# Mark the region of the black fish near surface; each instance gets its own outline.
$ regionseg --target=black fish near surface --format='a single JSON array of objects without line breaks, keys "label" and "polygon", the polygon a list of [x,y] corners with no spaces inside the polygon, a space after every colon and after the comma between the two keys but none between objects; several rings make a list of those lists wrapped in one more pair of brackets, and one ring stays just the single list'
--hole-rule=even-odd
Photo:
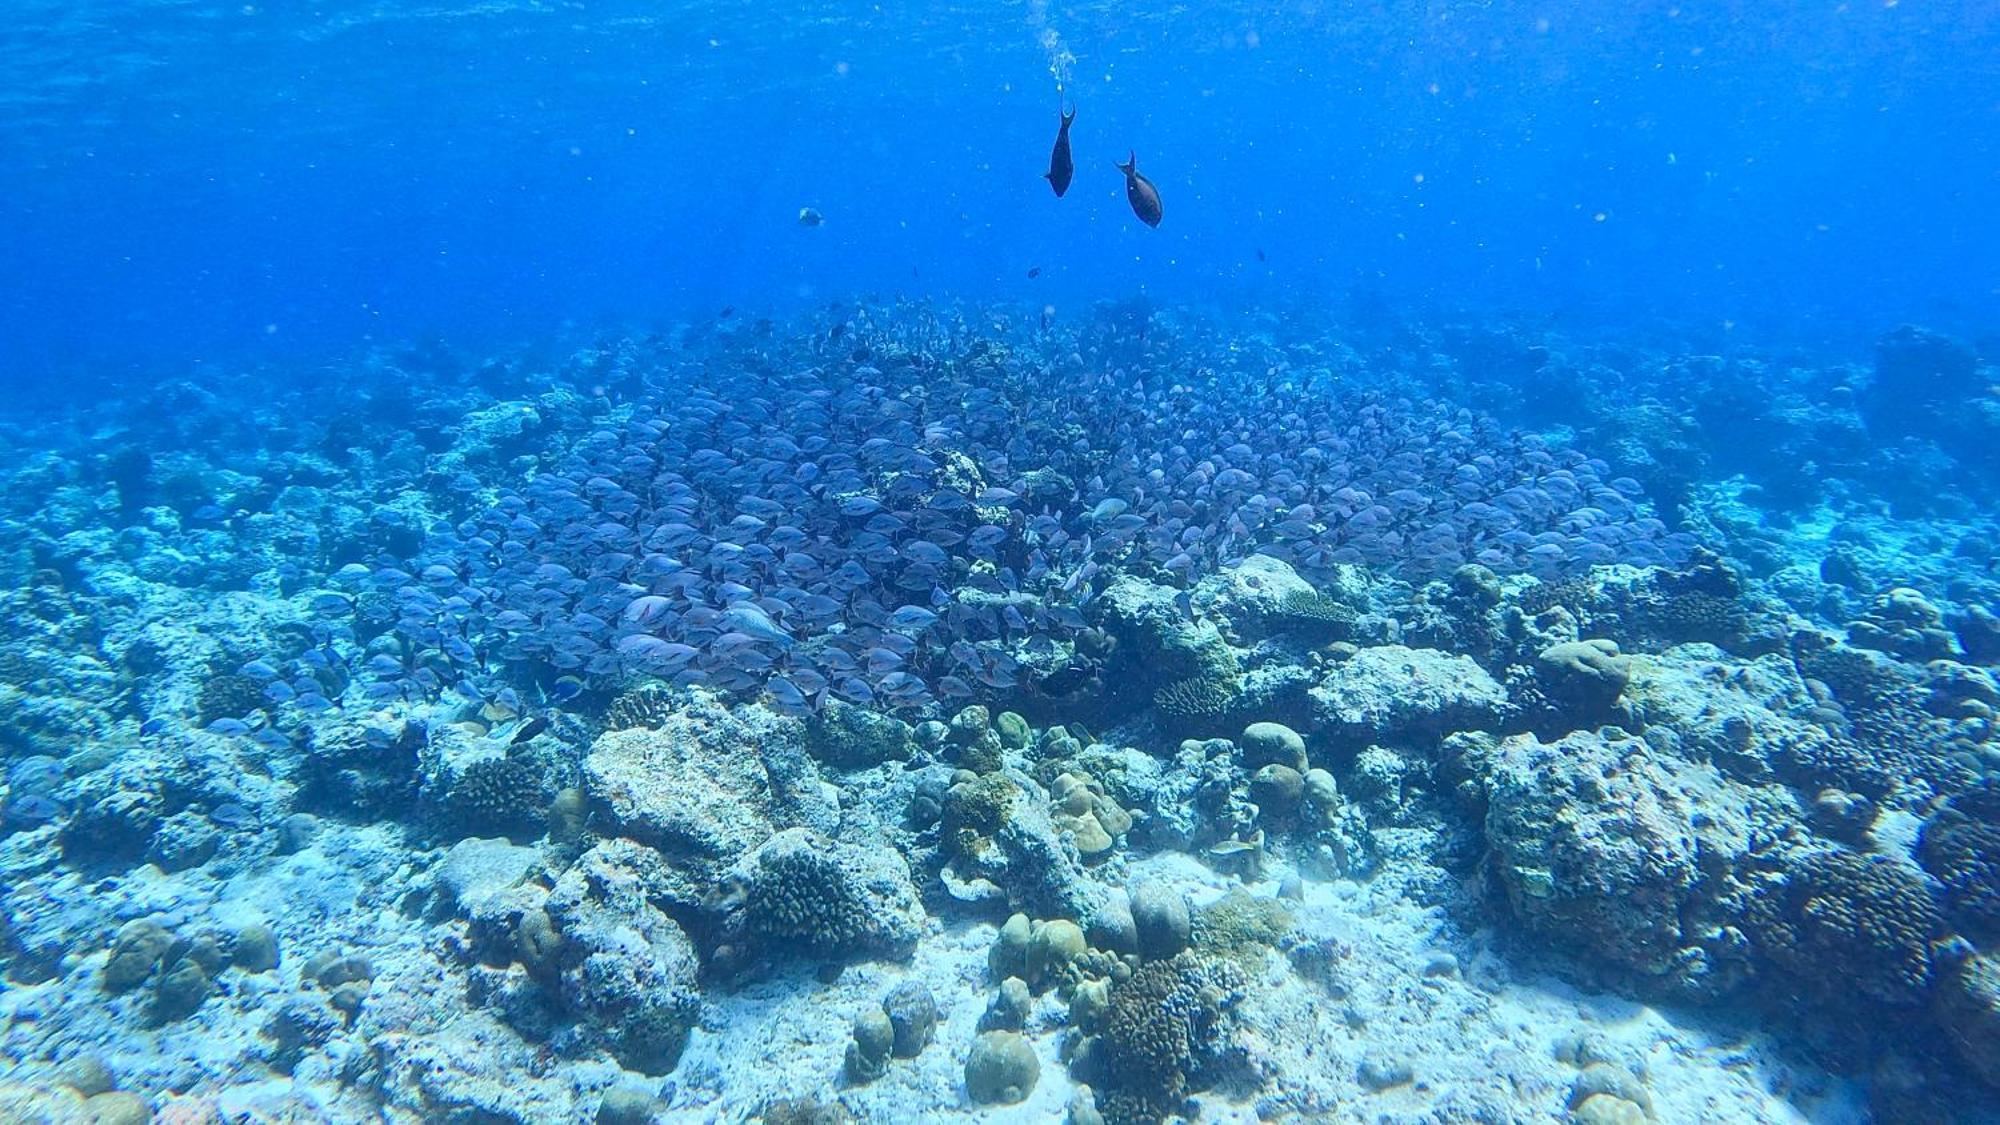
[{"label": "black fish near surface", "polygon": [[1136,152],[1128,156],[1128,162],[1117,166],[1126,176],[1127,198],[1136,216],[1149,227],[1157,228],[1163,216],[1163,206],[1158,190],[1149,179],[1136,170]]},{"label": "black fish near surface", "polygon": [[1044,177],[1050,183],[1055,195],[1059,198],[1065,194],[1073,179],[1074,167],[1069,138],[1069,129],[1075,117],[1075,110],[1071,109],[1061,114],[1059,131],[1052,150],[1049,170]]}]

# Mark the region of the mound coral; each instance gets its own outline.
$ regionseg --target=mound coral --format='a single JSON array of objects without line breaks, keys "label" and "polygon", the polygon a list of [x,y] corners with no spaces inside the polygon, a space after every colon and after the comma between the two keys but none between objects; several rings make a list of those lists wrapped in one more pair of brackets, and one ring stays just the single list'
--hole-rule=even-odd
[{"label": "mound coral", "polygon": [[1932,976],[1932,942],[1943,933],[1943,919],[1919,872],[1886,857],[1836,849],[1814,853],[1790,868],[1781,882],[1759,896],[1753,909],[1752,938],[1795,980],[1822,991],[1851,989],[1872,1000],[1894,1005],[1914,1005],[1924,995]]},{"label": "mound coral", "polygon": [[2000,935],[2000,782],[1990,779],[1953,799],[1923,826],[1917,854],[1924,868],[1944,886],[1946,906],[1960,926],[1982,936]]}]

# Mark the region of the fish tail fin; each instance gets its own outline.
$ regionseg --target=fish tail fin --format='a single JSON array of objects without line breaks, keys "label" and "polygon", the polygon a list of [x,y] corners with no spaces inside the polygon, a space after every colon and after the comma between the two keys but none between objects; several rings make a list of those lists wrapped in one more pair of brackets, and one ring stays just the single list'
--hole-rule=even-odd
[{"label": "fish tail fin", "polygon": [[1136,152],[1132,152],[1128,158],[1128,162],[1121,164],[1116,164],[1116,167],[1129,175],[1136,173]]},{"label": "fish tail fin", "polygon": [[1061,111],[1061,125],[1066,127],[1073,123],[1076,116],[1076,110],[1073,103]]}]

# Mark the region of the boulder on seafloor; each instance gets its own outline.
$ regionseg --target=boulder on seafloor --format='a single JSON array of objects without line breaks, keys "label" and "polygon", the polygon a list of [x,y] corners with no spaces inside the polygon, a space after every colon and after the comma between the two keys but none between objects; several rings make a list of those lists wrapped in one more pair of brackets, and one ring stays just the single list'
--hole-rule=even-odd
[{"label": "boulder on seafloor", "polygon": [[1286,605],[1320,596],[1318,591],[1289,564],[1270,555],[1254,554],[1201,579],[1192,589],[1192,601],[1204,615],[1214,618],[1240,644],[1252,642],[1282,627],[1286,620]]},{"label": "boulder on seafloor", "polygon": [[711,878],[780,829],[798,826],[831,832],[839,823],[838,809],[806,753],[804,724],[755,704],[729,706],[711,692],[690,690],[685,703],[660,718],[657,726],[610,731],[597,738],[583,764],[584,784],[594,809],[609,830],[659,850],[677,864]]},{"label": "boulder on seafloor", "polygon": [[1116,636],[1135,662],[1157,683],[1172,683],[1190,680],[1210,680],[1234,675],[1238,671],[1234,655],[1214,623],[1191,614],[1181,591],[1126,574],[1114,580],[1094,602],[1108,629]]},{"label": "boulder on seafloor", "polygon": [[872,957],[906,957],[923,931],[926,917],[902,855],[888,845],[822,837],[802,828],[777,833],[734,866],[723,880],[733,895],[721,929],[740,958],[753,953],[771,959],[814,957],[839,961]]},{"label": "boulder on seafloor", "polygon": [[1492,872],[1510,913],[1528,930],[1587,960],[1690,994],[1714,994],[1734,986],[1747,970],[1745,951],[1703,870],[1722,868],[1749,851],[1759,812],[1784,799],[1781,792],[1754,791],[1724,777],[1712,766],[1656,756],[1643,740],[1611,733],[1575,732],[1549,744],[1521,734],[1488,745],[1477,772],[1487,801],[1483,827]]},{"label": "boulder on seafloor", "polygon": [[1509,712],[1508,696],[1498,682],[1472,659],[1439,651],[1391,645],[1362,649],[1332,667],[1310,693],[1315,734],[1350,752],[1372,743],[1402,743],[1436,739],[1458,730],[1497,730]]},{"label": "boulder on seafloor", "polygon": [[606,841],[585,854],[559,878],[544,907],[561,939],[556,961],[562,995],[626,1068],[647,1074],[663,1074],[673,1068],[700,1013],[699,962],[694,945],[681,926],[657,907],[649,890],[666,864],[659,854],[629,841]]}]

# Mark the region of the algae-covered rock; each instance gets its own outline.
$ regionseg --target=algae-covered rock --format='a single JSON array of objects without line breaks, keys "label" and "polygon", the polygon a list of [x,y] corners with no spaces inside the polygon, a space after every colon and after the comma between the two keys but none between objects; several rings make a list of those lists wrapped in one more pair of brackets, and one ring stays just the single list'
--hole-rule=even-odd
[{"label": "algae-covered rock", "polygon": [[1986,1083],[2000,1088],[2000,958],[1993,955],[1972,955],[1961,958],[1943,975],[1935,994],[1934,1006],[1946,1039],[1960,1060]]},{"label": "algae-covered rock", "polygon": [[1195,583],[1190,600],[1204,616],[1215,619],[1236,643],[1249,644],[1302,623],[1296,608],[1325,601],[1339,606],[1339,599],[1328,597],[1299,575],[1288,562],[1258,553],[1231,564]]},{"label": "algae-covered rock", "polygon": [[1025,784],[1001,772],[976,776],[960,770],[959,781],[948,790],[943,805],[944,834],[954,853],[944,876],[947,883],[988,884],[1012,907],[1041,916],[1089,917],[1101,892],[1086,876],[1075,834],[1059,827],[1048,803],[1030,798]]},{"label": "algae-covered rock", "polygon": [[1749,849],[1754,796],[1707,767],[1662,760],[1638,739],[1577,731],[1552,744],[1521,734],[1499,742],[1483,779],[1487,805],[1484,828],[1494,874],[1511,913],[1527,928],[1559,946],[1615,967],[1699,991],[1722,987],[1742,971],[1744,951],[1709,940],[1723,932],[1703,925],[1704,911],[1719,910],[1705,898],[1699,857],[1721,864]]},{"label": "algae-covered rock", "polygon": [[1188,614],[1180,591],[1130,575],[1120,575],[1094,601],[1109,630],[1120,639],[1122,646],[1157,683],[1233,677],[1239,669],[1233,654],[1213,621]]},{"label": "algae-covered rock", "polygon": [[583,764],[584,786],[609,829],[660,851],[695,882],[709,881],[780,828],[799,826],[831,831],[838,823],[838,814],[806,755],[804,724],[758,705],[728,706],[708,692],[692,691],[684,704],[659,718],[659,726],[610,731],[597,738]]},{"label": "algae-covered rock", "polygon": [[280,950],[277,938],[269,928],[261,924],[253,923],[238,930],[234,936],[230,953],[232,963],[247,972],[258,973],[277,968],[280,962]]},{"label": "algae-covered rock", "polygon": [[886,761],[908,759],[914,746],[914,736],[908,724],[890,715],[868,708],[857,707],[830,697],[807,723],[807,748],[815,759],[840,769],[864,769]]},{"label": "algae-covered rock", "polygon": [[1364,745],[1434,740],[1454,731],[1498,729],[1509,709],[1508,697],[1498,682],[1472,659],[1430,649],[1413,649],[1394,645],[1363,649],[1333,667],[1309,693],[1316,732],[1338,745],[1350,749]]},{"label": "algae-covered rock", "polygon": [[112,992],[123,992],[137,986],[151,976],[161,959],[174,942],[173,934],[151,920],[139,920],[128,924],[120,930],[113,942],[100,979],[103,989]]},{"label": "algae-covered rock", "polygon": [[666,1109],[665,1103],[648,1091],[621,1086],[608,1089],[603,1094],[594,1118],[596,1125],[651,1125]]},{"label": "algae-covered rock", "polygon": [[1231,958],[1248,969],[1255,969],[1269,950],[1276,946],[1293,925],[1291,908],[1279,900],[1254,896],[1240,886],[1194,913],[1192,929],[1192,946],[1203,954]]},{"label": "algae-covered rock", "polygon": [[493,902],[526,877],[540,862],[540,853],[534,848],[513,845],[503,838],[485,838],[474,837],[459,841],[450,848],[437,868],[436,885],[466,916],[479,918]]},{"label": "algae-covered rock", "polygon": [[106,1092],[115,1088],[115,1078],[102,1056],[92,1051],[75,1056],[62,1064],[56,1070],[52,1078],[59,1084],[68,1087],[87,1097]]},{"label": "algae-covered rock", "polygon": [[674,1067],[700,1011],[699,960],[692,942],[678,924],[655,906],[647,888],[658,880],[653,869],[665,863],[658,855],[628,841],[608,841],[585,853],[555,884],[544,907],[563,937],[556,965],[558,986],[566,1002],[586,1019],[591,1030],[627,1068],[647,1074],[664,1074]]},{"label": "algae-covered rock", "polygon": [[787,958],[802,955],[840,959],[907,956],[921,933],[926,917],[901,854],[886,846],[823,838],[804,829],[790,829],[773,836],[731,870],[730,881],[747,889],[740,916],[742,930],[768,955]]},{"label": "algae-covered rock", "polygon": [[1026,981],[1018,977],[1009,977],[1003,980],[982,1016],[978,1026],[982,1030],[1022,1030],[1033,1007],[1032,993]]},{"label": "algae-covered rock", "polygon": [[850,1077],[859,1082],[873,1081],[886,1072],[895,1042],[895,1028],[888,1014],[881,1007],[869,1007],[856,1017],[845,1057],[845,1067]]},{"label": "algae-covered rock", "polygon": [[1026,914],[1017,912],[1009,917],[999,930],[994,943],[989,952],[989,969],[995,979],[1003,980],[1009,977],[1025,977],[1027,973],[1028,952],[1033,932],[1033,922]]},{"label": "algae-covered rock", "polygon": [[146,1125],[155,1118],[147,1099],[136,1092],[124,1091],[107,1091],[89,1097],[84,1104],[84,1112],[89,1125]]},{"label": "algae-covered rock", "polygon": [[1645,1110],[1637,1104],[1611,1094],[1594,1094],[1573,1105],[1567,1118],[1572,1125],[1649,1125],[1651,1119]]},{"label": "algae-covered rock", "polygon": [[1594,1097],[1611,1096],[1636,1106],[1642,1110],[1642,1116],[1650,1115],[1653,1103],[1650,1093],[1642,1082],[1627,1069],[1614,1063],[1601,1061],[1586,1064],[1573,1083],[1569,1099],[1569,1107],[1573,1110],[1580,1108],[1583,1103]]},{"label": "algae-covered rock", "polygon": [[1039,1079],[1040,1063],[1032,1048],[1022,1036],[1012,1031],[987,1031],[974,1040],[965,1068],[965,1084],[968,1095],[976,1105],[1012,1105],[1025,1100],[1033,1091]]},{"label": "algae-covered rock", "polygon": [[1033,736],[1033,731],[1026,719],[1016,712],[1008,711],[1000,714],[994,721],[993,726],[1003,748],[1013,751],[1026,750]]},{"label": "algae-covered rock", "polygon": [[1298,770],[1286,765],[1271,764],[1260,767],[1252,776],[1249,783],[1249,797],[1264,815],[1280,818],[1288,817],[1298,806],[1304,794],[1304,777]]},{"label": "algae-covered rock", "polygon": [[156,1025],[174,1022],[187,1018],[200,1008],[214,990],[209,975],[198,962],[191,959],[183,959],[162,973],[154,982],[152,996],[147,1008],[147,1020]]},{"label": "algae-covered rock", "polygon": [[1045,989],[1068,981],[1078,960],[1084,956],[1088,948],[1083,932],[1074,922],[1064,919],[1036,923],[1031,932],[1027,953],[1026,978],[1030,985],[1038,989]]},{"label": "algae-covered rock", "polygon": [[1552,700],[1561,705],[1582,725],[1610,713],[1631,678],[1631,658],[1623,655],[1615,642],[1603,638],[1559,643],[1543,649],[1537,657],[1536,672],[1544,691]]}]

